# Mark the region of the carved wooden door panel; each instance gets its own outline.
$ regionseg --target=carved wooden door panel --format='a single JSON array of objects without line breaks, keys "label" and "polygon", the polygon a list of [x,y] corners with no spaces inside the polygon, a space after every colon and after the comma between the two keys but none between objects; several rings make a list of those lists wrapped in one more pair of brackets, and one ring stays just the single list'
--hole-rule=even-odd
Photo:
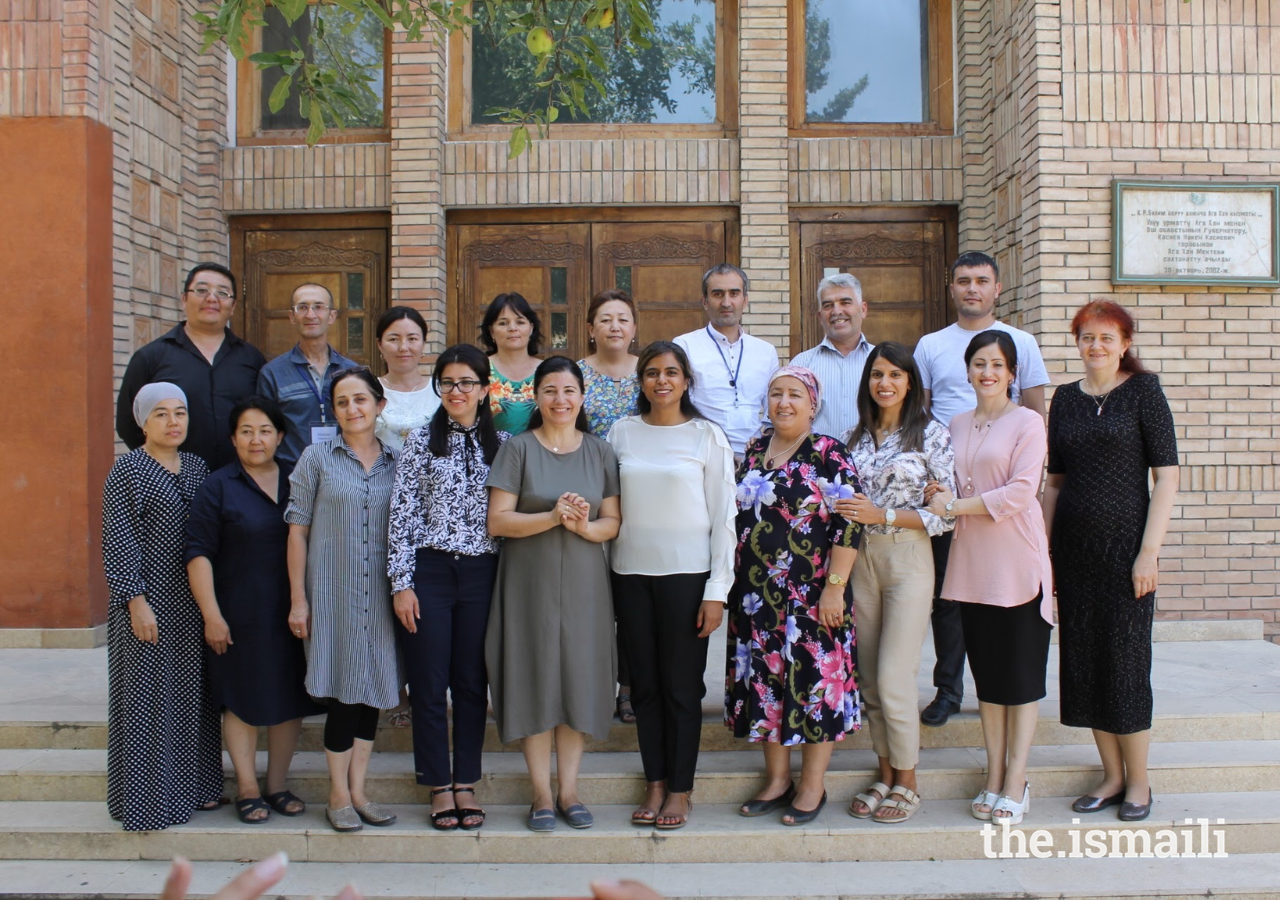
[{"label": "carved wooden door panel", "polygon": [[942,328],[952,320],[946,287],[947,267],[954,237],[948,222],[940,220],[894,221],[809,221],[799,224],[799,295],[792,301],[792,354],[820,343],[823,334],[816,312],[816,287],[823,277],[840,272],[850,272],[860,280],[869,309],[863,333],[874,343],[892,339],[912,348],[922,335]]},{"label": "carved wooden door panel", "polygon": [[614,287],[627,290],[638,306],[638,325],[637,344],[641,347],[655,340],[665,340],[700,327],[705,319],[701,304],[701,277],[708,268],[725,260],[725,223],[721,221],[645,223],[601,223],[593,226],[593,293]]},{"label": "carved wooden door panel", "polygon": [[374,325],[387,305],[388,265],[388,232],[386,228],[288,228],[288,223],[259,219],[233,223],[233,267],[243,283],[235,328],[270,359],[289,350],[298,340],[288,316],[293,290],[303,282],[319,283],[330,290],[339,316],[329,332],[329,341],[338,351],[360,363],[382,367],[375,345]]},{"label": "carved wooden door panel", "polygon": [[460,225],[452,274],[455,280],[454,307],[450,312],[450,341],[480,344],[477,332],[488,304],[500,293],[515,292],[525,297],[539,315],[544,333],[542,355],[560,353],[578,359],[584,355],[586,341],[582,312],[588,299],[590,226],[582,223],[518,225]]}]

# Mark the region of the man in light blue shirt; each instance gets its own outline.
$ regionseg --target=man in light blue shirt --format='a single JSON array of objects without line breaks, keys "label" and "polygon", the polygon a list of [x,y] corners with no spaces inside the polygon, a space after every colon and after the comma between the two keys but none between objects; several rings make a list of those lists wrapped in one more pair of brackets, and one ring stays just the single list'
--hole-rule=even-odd
[{"label": "man in light blue shirt", "polygon": [[859,280],[850,273],[837,273],[824,278],[817,287],[818,314],[825,336],[820,344],[799,354],[791,361],[793,365],[806,367],[817,375],[823,391],[823,402],[813,426],[815,432],[840,439],[858,423],[857,395],[866,361],[873,347],[863,333],[862,327],[868,311]]},{"label": "man in light blue shirt", "polygon": [[268,362],[259,373],[257,393],[274,401],[280,406],[290,427],[276,455],[284,462],[295,464],[305,448],[312,443],[333,438],[337,433],[336,422],[328,405],[329,382],[336,372],[358,365],[354,361],[338,353],[327,341],[328,330],[338,316],[329,289],[319,284],[302,284],[293,291],[289,319],[299,335],[299,342],[288,352]]}]

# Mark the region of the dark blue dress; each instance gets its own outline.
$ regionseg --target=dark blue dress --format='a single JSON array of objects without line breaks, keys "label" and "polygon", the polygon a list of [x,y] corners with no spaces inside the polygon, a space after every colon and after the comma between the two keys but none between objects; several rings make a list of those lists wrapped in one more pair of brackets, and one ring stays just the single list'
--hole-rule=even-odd
[{"label": "dark blue dress", "polygon": [[217,655],[206,645],[206,672],[213,703],[230,710],[243,721],[253,726],[270,726],[324,711],[305,692],[306,661],[302,642],[289,629],[290,594],[286,560],[287,526],[283,515],[289,501],[289,465],[280,462],[278,500],[268,497],[237,460],[209,475],[191,503],[186,530],[186,561],[203,555],[212,562],[216,600],[229,629],[232,642],[224,655]]}]

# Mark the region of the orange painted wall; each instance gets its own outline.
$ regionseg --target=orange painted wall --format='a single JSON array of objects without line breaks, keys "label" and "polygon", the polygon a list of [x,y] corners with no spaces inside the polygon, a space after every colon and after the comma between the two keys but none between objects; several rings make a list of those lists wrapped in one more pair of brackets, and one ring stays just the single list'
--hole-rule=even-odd
[{"label": "orange painted wall", "polygon": [[84,118],[0,118],[0,164],[5,172],[4,219],[0,226],[0,278],[4,327],[0,329],[0,362],[6,373],[6,412],[0,444],[0,628],[87,627],[105,621],[107,595],[100,554],[102,484],[113,461],[112,300],[112,133],[107,127]]}]

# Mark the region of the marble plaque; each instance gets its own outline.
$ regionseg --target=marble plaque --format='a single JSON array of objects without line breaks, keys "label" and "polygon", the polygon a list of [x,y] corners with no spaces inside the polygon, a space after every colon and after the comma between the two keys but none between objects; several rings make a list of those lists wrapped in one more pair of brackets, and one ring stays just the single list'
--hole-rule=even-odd
[{"label": "marble plaque", "polygon": [[1113,275],[1114,283],[1280,285],[1280,243],[1277,239],[1277,205],[1280,198],[1280,185],[1234,185],[1115,182],[1113,209],[1115,228]]}]

